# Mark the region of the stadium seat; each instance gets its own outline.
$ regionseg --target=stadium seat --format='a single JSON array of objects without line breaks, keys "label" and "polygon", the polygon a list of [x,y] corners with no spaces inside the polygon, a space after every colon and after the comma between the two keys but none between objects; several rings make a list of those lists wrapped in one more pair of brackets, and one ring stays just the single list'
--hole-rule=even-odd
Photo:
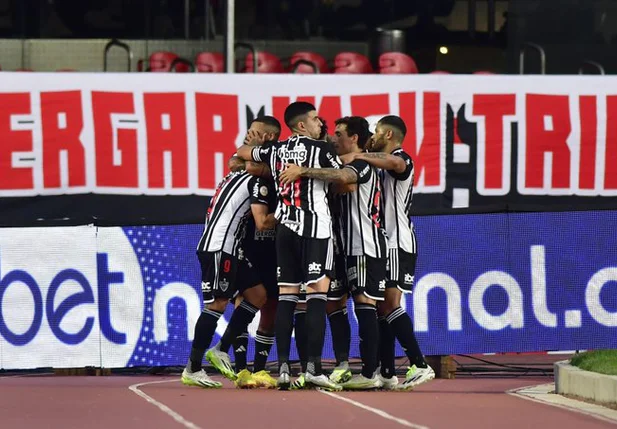
[{"label": "stadium seat", "polygon": [[[178,58],[178,55],[172,52],[160,51],[161,52],[156,52],[150,55],[149,62],[149,71],[154,72],[167,72],[171,71],[170,67],[173,61]],[[180,73],[185,72],[189,72],[189,65],[182,63],[177,63],[175,67],[175,71]]]},{"label": "stadium seat", "polygon": [[400,52],[386,52],[379,56],[379,72],[382,74],[417,74],[418,72],[417,66],[412,57]]},{"label": "stadium seat", "polygon": [[223,54],[214,52],[202,52],[196,55],[195,62],[196,72],[209,73],[222,73],[225,71],[224,58]]},{"label": "stadium seat", "polygon": [[[273,54],[268,52],[264,52],[260,51],[257,55],[257,73],[284,73],[284,68],[281,61],[279,57]],[[249,53],[246,57],[245,62],[245,72],[250,73],[254,73],[253,66],[253,54]]]},{"label": "stadium seat", "polygon": [[360,74],[373,73],[373,69],[368,58],[361,54],[353,52],[341,52],[334,57],[334,73],[349,74]]},{"label": "stadium seat", "polygon": [[316,66],[320,73],[329,73],[330,71],[329,67],[325,58],[319,54],[312,52],[298,52],[294,53],[290,59],[290,72],[298,73],[303,74],[307,74],[314,73],[313,69],[310,65],[304,64],[298,65],[294,71],[294,64],[299,60],[304,60],[312,63]]}]

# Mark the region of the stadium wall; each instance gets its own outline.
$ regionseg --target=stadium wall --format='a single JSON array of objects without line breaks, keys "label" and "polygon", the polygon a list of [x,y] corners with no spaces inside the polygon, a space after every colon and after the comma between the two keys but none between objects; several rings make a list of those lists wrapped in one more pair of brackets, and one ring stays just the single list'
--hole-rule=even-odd
[{"label": "stadium wall", "polygon": [[[194,251],[202,230],[206,203],[218,180],[226,173],[226,161],[242,141],[247,122],[259,113],[280,116],[287,102],[303,97],[313,100],[330,124],[341,115],[357,114],[373,120],[388,113],[400,114],[410,126],[405,146],[415,159],[416,185],[413,219],[418,233],[419,255],[414,294],[404,303],[412,316],[425,355],[617,348],[617,253],[614,233],[617,229],[617,137],[609,125],[617,111],[617,80],[609,77],[405,76],[302,76],[104,74],[46,74],[6,73],[0,85],[0,297],[0,369],[97,366],[108,367],[184,365],[193,335],[193,326],[201,308],[199,266]],[[229,317],[227,313],[217,332],[221,334]],[[358,355],[356,341],[351,354]]]}]

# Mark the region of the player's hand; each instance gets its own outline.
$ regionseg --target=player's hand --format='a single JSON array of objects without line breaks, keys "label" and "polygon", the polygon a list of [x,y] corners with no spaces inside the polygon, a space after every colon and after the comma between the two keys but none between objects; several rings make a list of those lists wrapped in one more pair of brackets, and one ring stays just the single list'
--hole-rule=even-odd
[{"label": "player's hand", "polygon": [[258,132],[254,130],[249,130],[246,135],[244,142],[245,145],[254,146],[261,145],[264,143],[265,139],[265,133],[262,135]]},{"label": "player's hand", "polygon": [[358,154],[359,153],[354,152],[346,154],[342,155],[339,156],[339,157],[341,161],[344,165],[346,165],[352,162],[357,158]]},{"label": "player's hand", "polygon": [[281,173],[279,177],[281,185],[286,185],[291,183],[295,181],[301,177],[302,172],[303,168],[300,166],[293,164],[287,164],[285,170]]}]

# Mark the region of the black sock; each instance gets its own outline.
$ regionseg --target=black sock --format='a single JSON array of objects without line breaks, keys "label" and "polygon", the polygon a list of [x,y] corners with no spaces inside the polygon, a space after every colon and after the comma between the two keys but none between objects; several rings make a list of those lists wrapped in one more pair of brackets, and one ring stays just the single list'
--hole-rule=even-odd
[{"label": "black sock", "polygon": [[275,334],[276,338],[279,369],[283,363],[289,365],[289,357],[291,340],[291,336],[293,328],[293,317],[296,304],[298,300],[298,296],[294,294],[282,294],[279,297],[275,321]]},{"label": "black sock", "polygon": [[308,355],[307,372],[317,376],[322,374],[321,359],[325,336],[326,314],[326,309],[327,297],[325,293],[311,293],[307,295],[307,304],[306,325],[311,328],[307,330],[307,349]]},{"label": "black sock", "polygon": [[294,314],[294,321],[295,337],[296,347],[301,366],[301,372],[306,372],[307,362],[308,358],[307,353],[307,348],[308,344],[306,324],[306,309],[296,310]]},{"label": "black sock", "polygon": [[195,326],[195,332],[191,350],[188,368],[192,373],[201,370],[201,365],[206,349],[210,344],[214,335],[218,321],[223,314],[207,308],[203,310],[198,319]]},{"label": "black sock", "polygon": [[372,378],[377,366],[379,331],[375,306],[368,304],[355,304],[355,313],[358,320],[358,324],[360,341],[360,347],[362,362],[362,375],[368,378]]},{"label": "black sock", "polygon": [[349,357],[350,340],[351,336],[351,330],[346,307],[341,309],[340,309],[333,312],[328,315],[332,336],[333,347],[337,365],[339,365],[343,362],[348,361]]},{"label": "black sock", "polygon": [[273,334],[257,331],[255,339],[255,348],[254,367],[253,371],[258,372],[264,370],[269,354],[271,348],[274,343],[275,338]]},{"label": "black sock", "polygon": [[228,325],[220,341],[220,348],[222,351],[227,353],[231,345],[241,333],[245,331],[255,316],[259,309],[244,299],[237,308],[233,312]]},{"label": "black sock", "polygon": [[249,337],[248,332],[246,329],[244,332],[237,336],[233,344],[235,365],[236,372],[240,371],[247,368],[247,352]]},{"label": "black sock", "polygon": [[415,336],[411,319],[407,313],[403,308],[399,307],[386,316],[387,321],[391,328],[393,333],[398,340],[406,354],[410,362],[410,365],[415,365],[420,368],[426,368],[427,366]]},{"label": "black sock", "polygon": [[384,317],[380,317],[378,321],[379,325],[379,359],[381,368],[380,371],[382,376],[386,378],[390,378],[396,374],[395,367],[395,339],[390,326]]}]

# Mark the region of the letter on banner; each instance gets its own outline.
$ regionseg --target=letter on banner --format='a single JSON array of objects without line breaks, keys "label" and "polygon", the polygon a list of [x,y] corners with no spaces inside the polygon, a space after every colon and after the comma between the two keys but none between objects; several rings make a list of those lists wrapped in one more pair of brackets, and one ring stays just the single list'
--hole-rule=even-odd
[{"label": "letter on banner", "polygon": [[180,282],[171,282],[156,291],[153,307],[154,321],[153,333],[154,339],[157,343],[167,342],[169,335],[168,328],[168,317],[167,310],[169,301],[175,298],[180,298],[185,302],[187,313],[187,324],[188,340],[192,342],[194,335],[194,327],[200,314],[202,305],[201,298],[201,294],[197,294],[194,288],[187,284]]},{"label": "letter on banner", "polygon": [[[524,324],[523,295],[519,285],[511,275],[500,271],[490,271],[481,275],[475,280],[470,289],[469,296],[469,305],[470,311],[476,322],[482,327],[488,330],[494,331],[503,329],[509,326],[513,328],[523,328]],[[484,307],[483,298],[486,291],[493,285],[501,287],[506,291],[508,298],[508,308],[500,315],[496,316],[489,313]]]},{"label": "letter on banner", "polygon": [[461,295],[459,287],[456,281],[450,275],[443,273],[432,273],[422,277],[417,283],[414,288],[413,298],[414,318],[414,324],[417,331],[425,332],[429,330],[428,317],[428,296],[431,291],[436,288],[441,289],[446,293],[447,301],[447,319],[449,331],[458,331],[462,330],[462,320]]},{"label": "letter on banner", "polygon": [[613,267],[608,267],[601,270],[594,274],[588,283],[585,294],[585,299],[588,310],[590,314],[598,323],[608,327],[617,327],[617,312],[608,312],[603,306],[600,299],[600,295],[603,287],[610,282],[617,282],[617,268]]},{"label": "letter on banner", "polygon": [[535,317],[542,325],[549,327],[557,327],[557,315],[548,310],[547,299],[546,269],[545,256],[545,249],[543,245],[531,246],[531,266],[532,288],[532,304]]}]

